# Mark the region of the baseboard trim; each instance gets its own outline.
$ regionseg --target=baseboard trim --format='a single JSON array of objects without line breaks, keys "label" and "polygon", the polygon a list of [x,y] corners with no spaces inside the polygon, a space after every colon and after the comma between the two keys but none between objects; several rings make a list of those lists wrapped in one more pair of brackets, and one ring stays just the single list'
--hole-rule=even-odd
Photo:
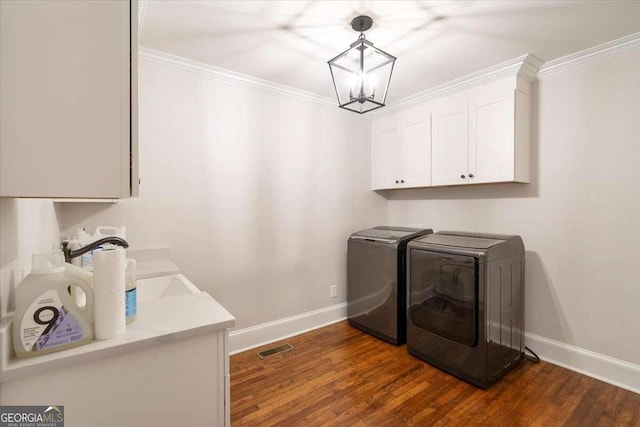
[{"label": "baseboard trim", "polygon": [[231,355],[294,336],[344,320],[347,316],[347,303],[341,303],[330,306],[258,325],[229,332],[229,346]]},{"label": "baseboard trim", "polygon": [[539,355],[541,359],[549,362],[614,385],[636,393],[640,393],[640,365],[631,363],[554,340],[527,332],[524,337],[527,345]]},{"label": "baseboard trim", "polygon": [[[537,353],[541,359],[551,363],[611,384],[636,393],[640,393],[640,365],[638,365],[541,336],[526,331],[525,336],[526,345]],[[229,346],[231,355],[245,351],[329,325],[347,319],[347,303],[338,304],[250,327],[229,332]]]}]

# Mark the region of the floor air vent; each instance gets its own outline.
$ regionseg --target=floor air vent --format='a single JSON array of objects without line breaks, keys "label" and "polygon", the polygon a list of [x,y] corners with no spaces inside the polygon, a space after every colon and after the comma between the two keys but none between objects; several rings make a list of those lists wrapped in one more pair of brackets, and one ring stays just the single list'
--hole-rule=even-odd
[{"label": "floor air vent", "polygon": [[264,359],[270,356],[280,353],[293,349],[293,348],[294,347],[289,344],[286,344],[266,350],[257,353],[260,358]]}]

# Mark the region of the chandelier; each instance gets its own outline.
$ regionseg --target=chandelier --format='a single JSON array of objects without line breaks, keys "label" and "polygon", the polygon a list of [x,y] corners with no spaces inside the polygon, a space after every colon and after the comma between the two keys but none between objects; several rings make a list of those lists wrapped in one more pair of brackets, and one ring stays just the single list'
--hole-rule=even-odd
[{"label": "chandelier", "polygon": [[395,57],[375,47],[370,41],[366,40],[364,33],[372,27],[373,21],[370,16],[358,16],[351,21],[351,26],[353,30],[360,33],[358,39],[350,45],[350,48],[328,61],[340,108],[342,108],[362,114],[384,106],[395,61]]}]

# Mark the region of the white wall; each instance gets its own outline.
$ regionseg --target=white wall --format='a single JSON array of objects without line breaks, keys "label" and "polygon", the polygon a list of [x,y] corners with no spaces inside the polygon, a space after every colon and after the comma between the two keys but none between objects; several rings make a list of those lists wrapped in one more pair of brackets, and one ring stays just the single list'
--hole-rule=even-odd
[{"label": "white wall", "polygon": [[[355,230],[386,223],[387,201],[370,190],[369,122],[352,113],[330,106],[254,87],[239,86],[143,59],[140,72],[140,197],[113,205],[95,204],[64,204],[59,209],[64,235],[70,234],[75,226],[127,225],[129,243],[136,248],[170,246],[172,259],[192,281],[219,301],[237,318],[236,328],[255,325],[345,301],[346,238]],[[329,299],[330,284],[338,284],[339,299]]]},{"label": "white wall", "polygon": [[25,275],[29,274],[31,267],[31,256],[35,253],[41,253],[59,249],[60,245],[60,239],[56,214],[52,200],[39,200],[0,198],[0,317],[15,309],[15,289]]},{"label": "white wall", "polygon": [[398,225],[432,227],[437,230],[446,229],[518,234],[523,237],[526,249],[525,325],[528,332],[635,364],[640,364],[640,343],[638,339],[638,315],[640,304],[640,271],[639,266],[640,214],[640,55],[637,51],[599,60],[571,70],[541,78],[539,84],[538,124],[534,128],[533,164],[534,180],[532,184],[512,184],[470,187],[455,187],[389,192],[389,222]]}]

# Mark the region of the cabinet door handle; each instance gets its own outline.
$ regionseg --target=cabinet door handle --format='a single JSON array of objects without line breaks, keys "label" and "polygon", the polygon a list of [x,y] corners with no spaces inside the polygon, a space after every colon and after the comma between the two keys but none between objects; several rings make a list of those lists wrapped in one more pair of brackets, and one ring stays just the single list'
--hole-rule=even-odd
[{"label": "cabinet door handle", "polygon": [[395,180],[395,183],[397,184],[400,182],[397,180]]},{"label": "cabinet door handle", "polygon": [[467,178],[466,177],[463,173],[460,177],[463,179]]},{"label": "cabinet door handle", "polygon": [[474,178],[474,175],[473,174],[469,174],[469,178]]},{"label": "cabinet door handle", "polygon": [[404,183],[404,180],[399,181],[402,183]]}]

